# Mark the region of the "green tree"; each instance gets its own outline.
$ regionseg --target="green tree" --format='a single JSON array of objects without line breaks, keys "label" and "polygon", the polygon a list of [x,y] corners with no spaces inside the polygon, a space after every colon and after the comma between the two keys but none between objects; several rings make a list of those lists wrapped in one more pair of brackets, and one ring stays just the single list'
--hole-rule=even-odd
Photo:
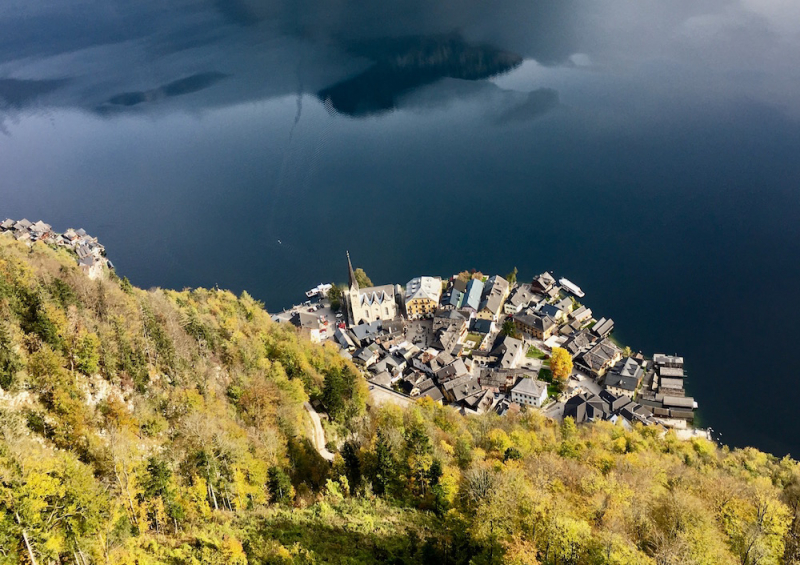
[{"label": "green tree", "polygon": [[0,387],[7,390],[14,384],[17,374],[22,367],[22,362],[20,358],[13,349],[13,344],[6,326],[0,325]]},{"label": "green tree", "polygon": [[161,519],[159,515],[162,510],[166,516],[172,520],[176,533],[178,522],[185,518],[185,510],[178,500],[176,494],[176,487],[173,480],[173,474],[167,461],[156,457],[150,457],[147,461],[141,484],[142,488],[141,500],[149,502],[151,524],[159,531]]},{"label": "green tree", "polygon": [[357,282],[360,288],[366,288],[374,286],[371,280],[367,275],[363,269],[359,267],[355,269],[354,274]]},{"label": "green tree", "polygon": [[521,334],[514,323],[513,319],[507,318],[503,323],[501,331],[501,335],[508,336],[514,338],[520,338]]},{"label": "green tree", "polygon": [[293,502],[294,492],[289,476],[279,467],[273,466],[268,470],[268,487],[271,502],[282,505],[289,505]]},{"label": "green tree", "polygon": [[352,492],[359,488],[362,479],[361,462],[359,456],[359,446],[354,440],[349,440],[344,443],[341,453],[345,464],[346,476]]},{"label": "green tree", "polygon": [[389,490],[396,476],[396,470],[395,461],[389,444],[383,432],[378,429],[375,445],[375,471],[373,479],[373,490],[376,494],[381,495],[386,494]]},{"label": "green tree", "polygon": [[341,309],[344,297],[344,290],[341,286],[337,285],[333,285],[328,292],[327,296],[330,303],[331,307],[335,312]]},{"label": "green tree", "polygon": [[515,268],[510,272],[505,277],[509,284],[510,285],[512,285],[516,283],[517,279],[518,271],[517,267],[513,267]]},{"label": "green tree", "polygon": [[343,424],[356,416],[363,414],[366,407],[366,388],[362,378],[350,366],[331,367],[326,371],[323,385],[322,400],[331,418],[338,422]]}]

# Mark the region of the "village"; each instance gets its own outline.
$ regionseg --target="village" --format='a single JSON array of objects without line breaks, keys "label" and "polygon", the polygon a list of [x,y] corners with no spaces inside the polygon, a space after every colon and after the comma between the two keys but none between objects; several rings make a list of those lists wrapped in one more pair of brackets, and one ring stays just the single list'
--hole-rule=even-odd
[{"label": "village", "polygon": [[[361,369],[375,401],[407,405],[422,397],[451,406],[466,415],[493,411],[500,415],[536,408],[555,420],[571,417],[578,423],[607,420],[631,427],[636,422],[690,431],[698,403],[686,393],[687,375],[682,357],[657,353],[648,358],[616,343],[613,338],[614,320],[596,314],[580,301],[585,293],[572,282],[543,271],[529,282],[517,282],[516,271],[505,277],[466,271],[446,279],[434,276],[414,277],[403,286],[392,284],[377,286],[360,285],[347,253],[348,285],[341,289],[325,283],[305,293],[310,300],[273,316],[274,321],[292,323],[314,343],[332,342]],[[0,234],[31,245],[40,242],[73,251],[80,269],[93,280],[102,276],[105,268],[113,268],[100,242],[82,229],[69,229],[60,235],[48,223],[8,219],[0,223]],[[554,356],[569,359],[568,373],[559,378],[550,363]]]},{"label": "village", "polygon": [[[499,414],[535,409],[554,419],[573,418],[576,423],[607,420],[629,427],[637,423],[660,426],[695,433],[691,427],[698,403],[685,392],[687,376],[682,357],[657,353],[647,358],[613,341],[614,320],[594,314],[589,307],[580,303],[585,293],[571,281],[545,272],[524,283],[516,281],[516,270],[505,277],[465,271],[448,279],[432,276],[414,277],[403,286],[392,284],[365,287],[360,285],[348,254],[348,286],[336,292],[331,284],[320,285],[306,294],[312,299],[272,317],[275,321],[291,323],[314,342],[332,342],[361,369],[375,401],[406,405],[424,396],[470,416],[493,411]],[[557,379],[553,373],[562,372],[565,359],[568,373]],[[559,370],[549,364],[557,357]]]},{"label": "village", "polygon": [[94,279],[100,278],[104,272],[104,268],[113,268],[113,264],[106,258],[104,246],[100,244],[96,238],[89,235],[82,229],[68,229],[62,234],[53,231],[52,226],[42,221],[33,223],[26,219],[18,221],[7,219],[0,223],[0,234],[31,245],[40,241],[46,244],[65,248],[74,252],[77,257],[78,266],[89,278]]}]

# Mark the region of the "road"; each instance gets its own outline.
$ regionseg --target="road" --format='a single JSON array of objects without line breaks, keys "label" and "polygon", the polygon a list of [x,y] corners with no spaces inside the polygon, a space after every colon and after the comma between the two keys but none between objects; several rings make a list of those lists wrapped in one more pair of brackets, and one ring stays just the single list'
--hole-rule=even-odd
[{"label": "road", "polygon": [[313,407],[306,401],[303,406],[305,410],[309,413],[314,428],[313,433],[312,442],[320,455],[325,459],[330,462],[334,460],[334,454],[327,450],[324,430],[321,424],[320,417]]}]

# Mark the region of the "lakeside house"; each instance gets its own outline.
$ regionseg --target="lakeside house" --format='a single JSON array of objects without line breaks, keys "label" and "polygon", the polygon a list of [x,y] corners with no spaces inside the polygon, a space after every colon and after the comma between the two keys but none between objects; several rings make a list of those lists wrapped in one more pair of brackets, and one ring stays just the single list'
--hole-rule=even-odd
[{"label": "lakeside house", "polygon": [[643,369],[639,362],[629,356],[616,365],[606,374],[604,384],[605,388],[617,396],[627,396],[632,398],[641,383],[643,375]]},{"label": "lakeside house", "polygon": [[552,334],[557,327],[556,321],[547,316],[538,315],[531,313],[515,314],[512,319],[515,326],[521,333],[526,334],[540,340],[547,340]]},{"label": "lakeside house", "polygon": [[407,318],[410,320],[433,317],[434,313],[439,307],[440,298],[442,289],[441,278],[437,277],[422,276],[411,279],[406,285],[405,296],[405,305]]}]

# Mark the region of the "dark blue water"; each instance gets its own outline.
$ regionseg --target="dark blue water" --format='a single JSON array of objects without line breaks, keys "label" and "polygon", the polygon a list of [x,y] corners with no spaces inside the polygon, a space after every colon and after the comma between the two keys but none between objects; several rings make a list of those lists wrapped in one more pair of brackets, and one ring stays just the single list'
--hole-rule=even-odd
[{"label": "dark blue water", "polygon": [[800,5],[795,0],[589,1],[481,0],[368,2],[88,0],[78,4],[7,0],[0,15],[0,215],[45,220],[60,229],[77,225],[102,238],[120,272],[142,287],[218,286],[249,291],[274,310],[298,301],[306,289],[323,281],[345,281],[345,249],[376,283],[405,281],[420,274],[449,274],[469,267],[502,274],[517,266],[524,277],[549,268],[581,284],[595,313],[616,319],[618,339],[649,354],[655,351],[684,354],[703,421],[733,445],[754,445],[778,454],[800,454],[800,424],[792,407],[800,386],[794,360],[800,333],[794,317],[800,297],[800,66]]}]

